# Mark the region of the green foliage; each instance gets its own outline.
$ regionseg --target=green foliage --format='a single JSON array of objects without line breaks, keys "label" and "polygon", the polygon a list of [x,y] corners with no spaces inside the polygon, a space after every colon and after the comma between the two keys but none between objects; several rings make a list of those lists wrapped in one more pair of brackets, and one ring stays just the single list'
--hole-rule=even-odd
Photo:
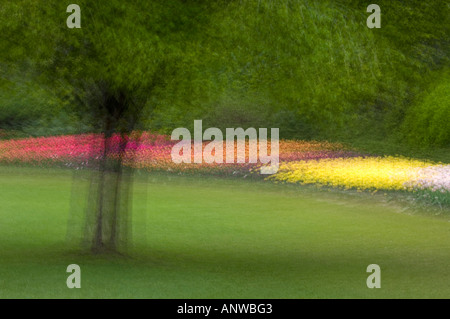
[{"label": "green foliage", "polygon": [[201,2],[189,3],[182,1],[172,1],[168,3],[161,1],[132,1],[125,3],[121,1],[95,2],[81,0],[76,3],[82,8],[82,29],[68,29],[65,23],[67,1],[27,1],[7,2],[0,13],[0,18],[5,21],[0,26],[0,30],[9,36],[0,40],[6,49],[2,54],[1,64],[18,68],[25,65],[37,71],[38,75],[34,77],[35,81],[43,81],[52,85],[52,90],[70,101],[79,116],[91,123],[94,129],[105,130],[105,122],[118,121],[112,125],[117,129],[127,130],[140,120],[148,109],[153,108],[150,98],[156,98],[161,90],[172,81],[177,81],[190,72],[190,58],[194,54],[185,54],[185,48],[189,49],[189,43],[206,18],[209,9]]},{"label": "green foliage", "polygon": [[450,192],[435,192],[428,190],[417,190],[412,195],[415,201],[424,205],[433,205],[439,207],[443,212],[450,211]]},{"label": "green foliage", "polygon": [[[279,127],[282,138],[319,138],[349,140],[360,138],[384,141],[388,137],[417,146],[429,144],[439,146],[448,145],[448,135],[439,121],[446,116],[445,84],[438,84],[444,77],[432,82],[436,89],[431,97],[425,98],[430,83],[442,69],[449,66],[449,4],[444,1],[378,1],[382,11],[381,29],[369,29],[366,25],[368,3],[362,0],[316,1],[299,0],[197,1],[122,1],[114,0],[106,2],[78,1],[82,9],[82,29],[68,29],[65,24],[67,1],[18,1],[7,1],[0,9],[0,31],[4,36],[0,41],[5,50],[0,53],[0,65],[42,70],[36,81],[52,83],[52,94],[60,96],[79,116],[67,115],[69,119],[83,118],[95,127],[99,106],[107,96],[119,97],[123,95],[130,108],[128,114],[140,114],[139,127],[169,133],[176,127],[191,127],[194,119],[203,119],[205,125],[223,128],[240,126]],[[13,106],[5,106],[8,110],[1,113],[15,113]],[[404,130],[410,131],[408,139],[404,140]],[[13,93],[7,98],[17,101]]]},{"label": "green foliage", "polygon": [[[206,26],[203,35],[197,44],[197,58],[192,61],[195,70],[190,79],[190,95],[176,94],[172,92],[185,92],[174,87],[169,89],[170,103],[164,97],[158,102],[176,106],[176,113],[169,107],[161,107],[153,123],[159,128],[192,125],[193,118],[201,118],[212,126],[222,127],[235,125],[280,127],[281,136],[287,138],[332,138],[351,139],[364,134],[371,138],[382,139],[397,132],[410,105],[427,84],[434,69],[439,69],[448,64],[448,26],[446,22],[448,7],[440,3],[398,2],[382,2],[382,29],[368,29],[366,25],[366,3],[359,1],[337,3],[333,1],[262,1],[230,2],[224,10],[216,11],[210,20],[215,22]],[[197,104],[198,108],[193,108],[191,103]]]},{"label": "green foliage", "polygon": [[0,128],[11,130],[23,130],[28,127],[34,126],[37,121],[45,122],[46,120],[55,116],[60,110],[61,103],[47,88],[43,87],[32,81],[28,81],[16,76],[8,79],[4,77],[0,83]]},{"label": "green foliage", "polygon": [[435,146],[450,147],[450,72],[448,69],[442,76],[437,79],[423,95],[421,99],[409,109],[403,127],[404,133],[411,143],[427,146]]}]

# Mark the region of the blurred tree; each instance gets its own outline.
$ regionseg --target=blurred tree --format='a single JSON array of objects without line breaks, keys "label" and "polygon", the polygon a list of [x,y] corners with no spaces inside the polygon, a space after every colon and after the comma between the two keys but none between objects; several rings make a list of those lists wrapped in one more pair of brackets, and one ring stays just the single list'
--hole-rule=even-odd
[{"label": "blurred tree", "polygon": [[216,5],[208,5],[206,1],[123,1],[119,0],[103,1],[76,1],[81,9],[81,28],[68,28],[65,21],[70,14],[65,11],[71,1],[35,1],[20,0],[3,2],[0,8],[0,31],[3,35],[0,41],[0,47],[4,48],[0,54],[2,66],[17,69],[32,70],[35,81],[42,81],[49,84],[54,92],[72,106],[81,119],[91,125],[93,131],[103,135],[103,155],[93,168],[88,199],[85,233],[85,241],[94,252],[122,250],[126,245],[129,234],[129,199],[131,176],[122,165],[130,133],[140,128],[143,119],[149,116],[155,105],[155,100],[166,85],[189,75],[195,49],[194,42],[203,24],[208,21],[208,14]]}]

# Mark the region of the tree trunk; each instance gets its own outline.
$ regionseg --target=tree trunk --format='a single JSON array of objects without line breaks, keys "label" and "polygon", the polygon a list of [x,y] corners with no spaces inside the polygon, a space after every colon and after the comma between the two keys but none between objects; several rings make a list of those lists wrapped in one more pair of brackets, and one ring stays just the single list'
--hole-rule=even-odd
[{"label": "tree trunk", "polygon": [[[89,183],[87,185],[86,204],[83,217],[84,231],[82,237],[84,248],[89,249],[92,253],[117,252],[124,252],[127,248],[131,233],[130,229],[132,177],[133,170],[130,166],[133,154],[127,148],[129,139],[135,123],[134,117],[125,117],[128,105],[124,94],[114,95],[104,92],[105,99],[101,104],[102,120],[101,141],[98,145],[98,138],[92,146],[93,152],[90,157],[88,168]],[[102,147],[101,156],[97,151]],[[70,227],[76,228],[75,224]],[[82,175],[86,176],[84,171]]]}]

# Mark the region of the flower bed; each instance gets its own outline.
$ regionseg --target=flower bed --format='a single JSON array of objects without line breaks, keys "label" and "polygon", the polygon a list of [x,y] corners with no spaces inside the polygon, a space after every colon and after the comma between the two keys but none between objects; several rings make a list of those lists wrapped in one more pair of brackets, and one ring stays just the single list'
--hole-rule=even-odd
[{"label": "flower bed", "polygon": [[[446,165],[400,157],[378,157],[368,156],[345,148],[342,144],[325,142],[281,140],[279,145],[280,170],[266,179],[279,182],[326,185],[334,187],[353,188],[364,190],[424,190],[443,193],[450,192],[450,165]],[[104,151],[104,138],[99,134],[89,134],[9,140],[0,141],[0,163],[27,163],[33,165],[62,165],[77,169],[89,167],[104,156],[115,158],[120,155],[125,165],[141,169],[193,174],[207,174],[231,176],[246,176],[250,174],[258,176],[261,163],[248,163],[248,142],[245,163],[234,163],[185,163],[177,164],[172,161],[171,154],[172,147],[178,141],[171,141],[168,136],[144,132],[140,134],[134,134],[126,138],[127,145],[124,154],[119,152],[119,146],[123,138],[116,135],[107,140],[108,146],[106,155]],[[226,158],[226,146],[222,155]]]},{"label": "flower bed", "polygon": [[277,173],[268,178],[272,180],[293,183],[326,185],[334,187],[351,188],[362,190],[404,190],[427,189],[434,191],[446,192],[450,191],[450,165],[439,165],[429,162],[400,157],[386,156],[388,157],[361,157],[313,160],[309,161],[299,161],[283,163]]}]

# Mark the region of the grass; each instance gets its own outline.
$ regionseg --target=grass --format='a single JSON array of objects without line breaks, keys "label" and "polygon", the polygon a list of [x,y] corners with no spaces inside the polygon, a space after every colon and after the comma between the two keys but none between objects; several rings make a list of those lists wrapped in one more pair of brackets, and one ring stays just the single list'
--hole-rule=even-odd
[{"label": "grass", "polygon": [[[450,216],[445,214],[435,217],[419,213],[409,214],[401,213],[405,206],[396,202],[387,203],[374,197],[350,196],[288,185],[276,185],[259,181],[151,175],[137,179],[135,186],[134,216],[135,244],[128,256],[93,256],[79,252],[66,238],[71,197],[72,173],[62,169],[51,169],[0,167],[0,298],[450,298]],[[381,289],[369,289],[366,285],[366,266],[374,263],[381,266]],[[81,266],[81,289],[68,289],[66,267],[73,262]]]}]

